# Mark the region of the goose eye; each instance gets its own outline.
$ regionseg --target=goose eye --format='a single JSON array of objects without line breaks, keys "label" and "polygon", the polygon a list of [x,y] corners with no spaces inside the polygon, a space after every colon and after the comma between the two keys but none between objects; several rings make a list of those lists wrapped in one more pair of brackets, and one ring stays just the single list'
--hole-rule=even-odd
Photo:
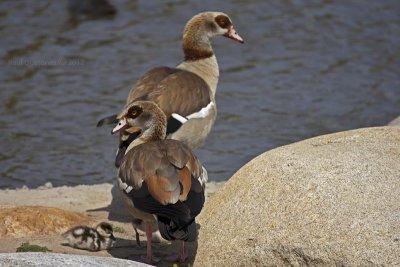
[{"label": "goose eye", "polygon": [[143,110],[139,107],[135,106],[131,108],[128,112],[128,116],[133,119],[134,118],[138,117],[142,111]]},{"label": "goose eye", "polygon": [[134,110],[130,112],[130,117],[133,118],[137,117],[138,116],[138,112],[135,110]]}]

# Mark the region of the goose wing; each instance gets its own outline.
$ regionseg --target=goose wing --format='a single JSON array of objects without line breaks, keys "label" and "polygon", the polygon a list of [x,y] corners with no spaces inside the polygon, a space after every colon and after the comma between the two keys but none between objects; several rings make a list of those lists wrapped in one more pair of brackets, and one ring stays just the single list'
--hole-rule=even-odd
[{"label": "goose wing", "polygon": [[127,104],[139,100],[155,101],[166,115],[168,120],[167,130],[167,134],[177,131],[183,123],[187,122],[189,119],[203,117],[207,116],[213,102],[211,100],[211,92],[209,87],[203,79],[191,72],[174,68],[160,67],[151,70],[141,77],[130,92],[127,100]]},{"label": "goose wing", "polygon": [[144,197],[148,194],[162,205],[173,204],[179,201],[186,201],[189,193],[192,189],[197,193],[204,191],[204,185],[198,177],[202,177],[203,171],[202,165],[197,158],[187,146],[179,141],[166,139],[159,141],[145,143],[133,148],[127,153],[122,161],[118,174],[122,188],[127,193],[132,192],[133,197]]},{"label": "goose wing", "polygon": [[175,68],[163,67],[157,67],[148,71],[143,75],[139,78],[130,91],[126,103],[128,106],[131,102],[139,100],[148,100],[149,93],[155,90],[160,82],[171,74],[176,72],[180,70]]}]

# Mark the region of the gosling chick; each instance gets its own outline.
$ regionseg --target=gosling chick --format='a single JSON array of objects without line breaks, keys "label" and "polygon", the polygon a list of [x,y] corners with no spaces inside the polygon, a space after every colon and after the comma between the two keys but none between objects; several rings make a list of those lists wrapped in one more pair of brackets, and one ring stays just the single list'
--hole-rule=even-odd
[{"label": "gosling chick", "polygon": [[67,245],[75,248],[87,250],[92,251],[98,251],[107,249],[113,246],[116,240],[113,234],[112,226],[108,223],[104,222],[98,224],[95,229],[87,226],[79,226],[72,228],[61,235],[68,241]]}]

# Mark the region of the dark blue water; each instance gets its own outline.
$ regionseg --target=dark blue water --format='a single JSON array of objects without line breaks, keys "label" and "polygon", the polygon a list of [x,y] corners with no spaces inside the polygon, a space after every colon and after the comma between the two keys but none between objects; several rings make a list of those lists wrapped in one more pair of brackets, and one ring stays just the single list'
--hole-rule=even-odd
[{"label": "dark blue water", "polygon": [[71,16],[66,1],[34,0],[0,2],[0,104],[0,188],[41,185],[50,180],[55,185],[93,184],[112,181],[115,173],[113,166],[115,139],[109,135],[109,129],[98,129],[94,126],[99,118],[113,113],[121,108],[132,84],[144,71],[159,64],[173,66],[182,59],[181,46],[181,35],[184,24],[192,15],[205,10],[224,11],[230,15],[238,31],[247,40],[244,46],[224,38],[214,39],[214,48],[219,62],[221,75],[217,95],[219,110],[218,120],[204,147],[196,151],[209,170],[210,180],[226,180],[248,160],[269,149],[317,135],[367,126],[383,125],[400,114],[400,1],[238,1],[133,1],[129,0],[111,1],[117,11],[114,17]]}]

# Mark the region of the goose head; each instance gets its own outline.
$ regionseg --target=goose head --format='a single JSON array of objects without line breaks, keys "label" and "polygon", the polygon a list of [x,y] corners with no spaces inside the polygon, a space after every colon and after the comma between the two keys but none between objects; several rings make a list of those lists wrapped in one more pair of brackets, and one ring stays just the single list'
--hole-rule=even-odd
[{"label": "goose head", "polygon": [[117,116],[118,122],[117,126],[115,126],[111,133],[114,134],[118,132],[124,135],[129,135],[135,133],[139,133],[139,138],[148,140],[153,139],[164,139],[166,135],[166,126],[167,122],[166,117],[162,110],[154,102],[148,101],[135,101],[125,107],[123,111]]},{"label": "goose head", "polygon": [[113,230],[112,225],[106,222],[102,222],[96,226],[96,231],[102,236],[107,237],[114,238],[113,234]]},{"label": "goose head", "polygon": [[243,39],[236,31],[230,18],[227,14],[220,12],[203,12],[196,15],[188,21],[184,30],[184,35],[192,32],[196,32],[199,36],[204,35],[210,38],[217,36],[223,36],[231,39],[240,43],[244,43]]},{"label": "goose head", "polygon": [[217,36],[223,36],[238,42],[240,43],[244,43],[243,39],[236,31],[230,18],[227,14],[220,12],[203,12],[196,15],[189,20],[184,29],[183,38],[183,48],[186,60],[195,60],[208,57],[214,55],[211,46],[210,39]]}]

